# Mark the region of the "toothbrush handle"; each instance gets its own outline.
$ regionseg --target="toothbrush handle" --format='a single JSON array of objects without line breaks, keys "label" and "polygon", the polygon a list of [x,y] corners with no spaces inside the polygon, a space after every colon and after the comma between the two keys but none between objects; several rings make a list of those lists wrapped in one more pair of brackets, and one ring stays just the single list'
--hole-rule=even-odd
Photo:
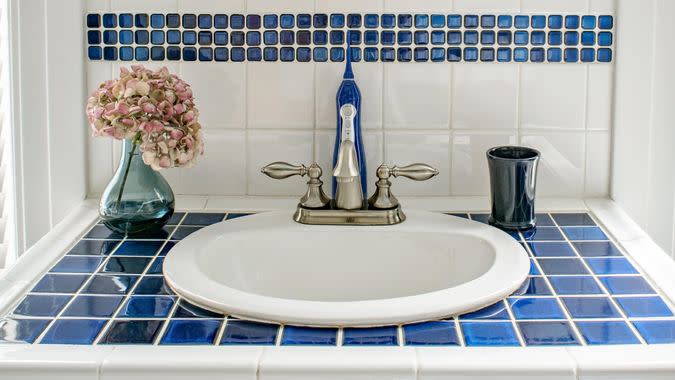
[{"label": "toothbrush handle", "polygon": [[426,164],[417,163],[402,167],[394,166],[391,170],[391,176],[397,177],[401,176],[417,181],[424,181],[430,179],[438,174],[438,170]]},{"label": "toothbrush handle", "polygon": [[293,165],[289,163],[283,162],[277,161],[279,162],[274,162],[265,166],[261,170],[261,172],[274,179],[284,179],[295,175],[304,176],[308,173],[308,168],[304,165]]}]

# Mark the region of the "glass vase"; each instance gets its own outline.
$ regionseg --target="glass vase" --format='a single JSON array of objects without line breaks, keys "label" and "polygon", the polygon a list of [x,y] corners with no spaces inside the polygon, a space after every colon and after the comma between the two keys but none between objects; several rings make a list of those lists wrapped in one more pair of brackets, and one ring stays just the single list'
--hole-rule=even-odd
[{"label": "glass vase", "polygon": [[175,201],[173,191],[162,175],[143,162],[141,155],[139,143],[135,143],[130,139],[126,139],[123,144],[119,167],[104,191],[101,198],[99,212],[104,224],[112,230],[125,234],[131,234],[159,229],[165,225],[174,213]]}]

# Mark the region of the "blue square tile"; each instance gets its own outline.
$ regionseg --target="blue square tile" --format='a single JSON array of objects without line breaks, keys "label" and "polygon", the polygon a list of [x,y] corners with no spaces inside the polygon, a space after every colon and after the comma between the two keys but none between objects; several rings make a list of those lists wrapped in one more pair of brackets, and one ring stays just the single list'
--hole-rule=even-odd
[{"label": "blue square tile", "polygon": [[397,35],[397,40],[399,45],[408,45],[412,44],[412,33],[409,31],[399,31]]},{"label": "blue square tile", "polygon": [[360,28],[362,24],[362,19],[360,14],[348,14],[347,17],[347,27],[350,28]]},{"label": "blue square tile", "polygon": [[[118,38],[117,31],[113,30],[105,30],[103,33],[103,43],[107,44],[108,45],[112,45],[117,44],[118,40]],[[119,42],[123,44],[127,43],[127,44],[132,42],[126,38],[124,40]],[[129,31],[124,31],[127,32]]]},{"label": "blue square tile", "polygon": [[613,37],[612,33],[608,32],[600,32],[597,37],[598,39],[598,45],[601,46],[611,46],[613,43]]},{"label": "blue square tile", "polygon": [[328,25],[328,15],[326,14],[314,14],[313,17],[313,24],[314,28],[326,28]]},{"label": "blue square tile", "polygon": [[295,22],[294,15],[290,14],[282,14],[280,17],[280,26],[285,29],[289,29],[294,27],[295,26]]},{"label": "blue square tile", "polygon": [[[199,44],[204,46],[211,45],[213,40],[213,36],[211,32],[207,31],[200,31],[198,34],[198,42]],[[256,32],[248,32],[251,33],[258,33]]]},{"label": "blue square tile", "polygon": [[83,319],[72,320],[66,319],[59,319],[53,323],[41,341],[42,344],[58,344],[81,345],[88,345],[92,344],[105,324],[107,320]]},{"label": "blue square tile", "polygon": [[87,294],[125,294],[129,293],[132,287],[138,279],[138,276],[112,275],[95,275],[87,285],[83,288],[82,293]]},{"label": "blue square tile", "polygon": [[579,53],[578,49],[574,49],[570,48],[564,50],[564,58],[565,62],[573,63],[574,62],[578,62],[579,60]]},{"label": "blue square tile", "polygon": [[464,43],[467,45],[474,45],[478,44],[479,39],[479,35],[478,32],[474,31],[465,31],[464,34]]},{"label": "blue square tile", "polygon": [[294,48],[290,47],[284,47],[280,49],[280,60],[286,62],[290,62],[294,61],[295,57],[295,52]]},{"label": "blue square tile", "polygon": [[580,17],[577,15],[567,15],[565,18],[565,27],[568,29],[575,29],[579,28],[580,24]]},{"label": "blue square tile", "polygon": [[410,62],[412,59],[412,50],[409,48],[399,48],[397,51],[398,55],[397,58],[399,62]]},{"label": "blue square tile", "polygon": [[173,13],[171,13],[166,15],[166,26],[170,28],[178,28],[180,25],[180,15]]},{"label": "blue square tile", "polygon": [[197,42],[197,36],[196,32],[192,31],[184,31],[182,35],[182,40],[183,44],[188,45],[195,45]]},{"label": "blue square tile", "polygon": [[467,28],[477,28],[479,24],[479,16],[477,15],[465,15],[464,18],[464,27]]},{"label": "blue square tile", "polygon": [[432,31],[431,34],[431,43],[435,45],[441,45],[445,43],[445,33],[442,31]]},{"label": "blue square tile", "polygon": [[669,320],[671,321],[634,321],[633,324],[648,344],[670,344],[675,343],[675,321]]},{"label": "blue square tile", "polygon": [[95,30],[97,31],[88,31],[87,34],[87,43],[90,44],[100,44],[101,42],[101,35],[100,31]]},{"label": "blue square tile", "polygon": [[481,40],[481,44],[486,45],[493,45],[495,42],[495,35],[494,31],[482,31],[480,36]]},{"label": "blue square tile", "polygon": [[221,321],[211,320],[171,320],[166,331],[160,342],[163,345],[212,345],[216,337]]},{"label": "blue square tile", "polygon": [[364,60],[368,62],[374,62],[378,61],[379,57],[379,52],[377,48],[371,47],[369,47],[364,49]]},{"label": "blue square tile", "polygon": [[612,304],[608,298],[604,297],[563,297],[562,301],[572,317],[573,318],[620,318],[621,316],[618,311]]},{"label": "blue square tile", "polygon": [[135,26],[138,28],[145,28],[149,27],[149,15],[147,14],[136,14],[135,17]]},{"label": "blue square tile", "polygon": [[438,47],[440,48],[432,48],[431,51],[431,60],[434,62],[441,62],[445,61],[445,49]]},{"label": "blue square tile", "polygon": [[297,44],[305,46],[310,44],[311,42],[311,32],[306,30],[296,31],[296,36]]},{"label": "blue square tile", "polygon": [[548,41],[549,45],[555,46],[559,46],[562,45],[562,33],[558,31],[550,31],[548,35]]},{"label": "blue square tile", "polygon": [[425,14],[416,14],[414,17],[415,28],[427,28],[429,25],[429,16]]},{"label": "blue square tile", "polygon": [[245,19],[244,15],[238,14],[232,14],[229,19],[229,23],[231,28],[234,29],[243,29],[245,25]]},{"label": "blue square tile", "polygon": [[83,255],[92,256],[101,255],[105,256],[112,252],[118,245],[121,242],[118,240],[81,240],[75,244],[67,254],[70,255]]},{"label": "blue square tile", "polygon": [[564,345],[578,345],[580,344],[568,322],[518,322],[518,326],[525,342],[527,346],[541,346]]},{"label": "blue square tile", "polygon": [[639,273],[630,263],[626,258],[590,258],[585,260],[594,273],[600,275],[625,274],[637,274]]},{"label": "blue square tile", "polygon": [[584,62],[594,62],[595,60],[595,49],[593,48],[585,48],[581,49],[581,61]]},{"label": "blue square tile", "polygon": [[250,14],[246,16],[246,27],[249,29],[259,29],[261,26],[261,19],[260,15],[254,14]]},{"label": "blue square tile", "polygon": [[514,43],[517,45],[527,45],[529,42],[529,33],[524,31],[516,31],[514,34]]},{"label": "blue square tile", "polygon": [[566,242],[531,242],[527,244],[529,245],[535,257],[576,257],[576,254],[570,245]]},{"label": "blue square tile", "polygon": [[[326,62],[328,59],[328,49],[323,47],[317,47],[313,49],[313,58],[315,62]],[[377,49],[375,48],[368,48],[364,49],[364,54],[369,51],[374,50],[376,55],[374,60],[377,60]],[[368,58],[369,56],[365,57]]]},{"label": "blue square tile", "polygon": [[152,14],[150,17],[150,24],[152,28],[160,29],[164,27],[165,25],[165,18],[163,14]]},{"label": "blue square tile", "polygon": [[619,256],[623,256],[617,247],[611,242],[607,241],[608,242],[574,242],[573,244],[581,256],[586,257],[604,257]]},{"label": "blue square tile", "polygon": [[605,63],[610,62],[612,61],[613,53],[611,49],[605,48],[599,48],[597,54],[597,58],[598,62],[602,62]]},{"label": "blue square tile", "polygon": [[434,321],[436,322],[426,322],[407,325],[403,326],[404,333],[405,345],[426,346],[458,346],[459,344],[454,322]]},{"label": "blue square tile", "polygon": [[154,256],[160,249],[163,245],[165,241],[135,241],[129,240],[122,243],[117,250],[112,254],[115,256]]},{"label": "blue square tile", "polygon": [[103,57],[103,51],[101,47],[95,46],[91,46],[89,47],[88,48],[88,58],[91,60],[101,60]]},{"label": "blue square tile", "polygon": [[0,320],[0,343],[33,343],[49,324],[50,320],[36,319],[15,319],[5,318]]},{"label": "blue square tile", "polygon": [[153,320],[137,320],[123,321],[115,320],[107,332],[100,342],[102,344],[152,344],[160,330],[163,323],[163,321]]},{"label": "blue square tile", "polygon": [[166,51],[167,59],[171,61],[175,61],[180,60],[181,56],[181,51],[180,47],[176,46],[169,46]]},{"label": "blue square tile", "polygon": [[416,47],[414,50],[414,60],[417,62],[424,62],[429,60],[429,52],[428,48],[424,47]]},{"label": "blue square tile", "polygon": [[499,31],[497,35],[497,43],[500,45],[510,45],[512,42],[512,35],[511,31]]},{"label": "blue square tile", "polygon": [[431,28],[442,28],[446,26],[445,16],[441,14],[432,14],[430,17]]},{"label": "blue square tile", "polygon": [[204,227],[200,226],[187,226],[185,227],[181,226],[176,229],[174,233],[171,237],[171,240],[181,240]]},{"label": "blue square tile", "polygon": [[561,29],[563,25],[563,17],[560,15],[550,15],[548,18],[548,25],[550,29]]},{"label": "blue square tile", "polygon": [[173,297],[165,296],[131,296],[122,307],[119,313],[119,317],[146,318],[160,318],[167,317],[175,301]]},{"label": "blue square tile", "polygon": [[585,46],[591,46],[595,45],[596,41],[596,36],[594,32],[586,31],[585,31],[581,33],[581,44]]},{"label": "blue square tile", "polygon": [[462,41],[462,32],[456,31],[449,31],[447,34],[447,41],[449,45],[460,45]]},{"label": "blue square tile", "polygon": [[169,30],[166,35],[167,41],[170,44],[180,44],[181,42],[181,35],[180,31],[176,30]]},{"label": "blue square tile", "polygon": [[101,24],[101,17],[99,14],[91,13],[86,15],[86,24],[88,28],[99,28]]},{"label": "blue square tile", "polygon": [[280,32],[280,43],[283,45],[293,45],[295,40],[295,35],[293,31],[287,31],[285,30]]},{"label": "blue square tile", "polygon": [[131,28],[133,25],[133,15],[128,13],[122,13],[124,14],[119,14],[118,18],[119,20],[119,26],[123,28]]},{"label": "blue square tile", "polygon": [[518,29],[526,29],[528,28],[530,24],[530,20],[529,16],[521,15],[517,15],[519,16],[515,16],[515,27]]},{"label": "blue square tile", "polygon": [[136,274],[144,273],[143,272],[149,263],[153,259],[142,257],[111,257],[101,270],[102,273],[113,273]]},{"label": "blue square tile", "polygon": [[536,213],[535,216],[536,221],[536,225],[540,227],[548,226],[548,227],[552,226],[556,226],[553,220],[549,214],[543,213]]},{"label": "blue square tile", "polygon": [[103,257],[85,256],[64,256],[49,272],[60,273],[93,273],[97,269],[104,259]]},{"label": "blue square tile", "polygon": [[45,274],[30,292],[47,293],[75,293],[82,285],[88,277],[88,275],[50,274]]},{"label": "blue square tile", "polygon": [[226,324],[220,344],[223,345],[274,345],[277,339],[279,326],[275,324],[271,324],[240,320],[228,320]]},{"label": "blue square tile", "polygon": [[448,28],[457,29],[461,27],[462,25],[462,16],[457,14],[452,14],[447,16],[447,26]]},{"label": "blue square tile", "polygon": [[564,237],[560,231],[557,227],[534,227],[536,228],[526,231],[524,231],[523,234],[526,240],[531,241],[563,241]]},{"label": "blue square tile", "polygon": [[640,343],[638,339],[634,334],[626,323],[621,321],[593,321],[591,322],[577,322],[576,324],[581,334],[589,345],[605,345],[628,344],[638,344]]},{"label": "blue square tile", "polygon": [[134,50],[132,47],[124,46],[125,47],[121,47],[120,46],[119,53],[120,60],[125,61],[132,61],[134,58]]},{"label": "blue square tile", "polygon": [[497,51],[497,60],[500,62],[511,62],[512,56],[512,52],[510,48],[499,48]]},{"label": "blue square tile", "polygon": [[247,45],[252,46],[259,46],[261,42],[261,37],[260,32],[256,31],[250,31],[246,33],[246,41]]},{"label": "blue square tile", "polygon": [[535,15],[531,17],[531,22],[532,28],[537,29],[542,29],[546,27],[546,16],[540,15]]},{"label": "blue square tile", "polygon": [[[328,33],[323,30],[313,31],[313,43],[316,45],[326,45],[328,41]],[[377,32],[375,32],[375,33],[377,37]],[[369,32],[366,32],[366,36],[367,34]]]},{"label": "blue square tile", "polygon": [[589,276],[551,276],[549,279],[557,294],[562,295],[570,295],[603,294],[602,290],[593,277]]},{"label": "blue square tile", "polygon": [[554,298],[510,298],[509,301],[515,318],[520,320],[537,319],[565,319],[565,316],[556,299]]},{"label": "blue square tile", "polygon": [[159,253],[159,256],[166,256],[167,253],[175,246],[176,242],[172,242],[170,240],[168,243],[167,241],[165,245]]},{"label": "blue square tile", "polygon": [[614,299],[624,311],[629,318],[663,317],[670,317],[674,315],[670,309],[660,297],[618,297]]},{"label": "blue square tile", "polygon": [[192,304],[182,299],[179,304],[174,313],[173,318],[203,318],[218,319],[223,318],[223,315],[204,309],[198,306]]},{"label": "blue square tile", "polygon": [[165,42],[165,33],[162,31],[157,30],[153,30],[151,33],[151,43],[154,45],[163,45]]},{"label": "blue square tile", "polygon": [[494,28],[496,24],[496,19],[495,15],[482,15],[481,18],[481,27],[484,28]]},{"label": "blue square tile", "polygon": [[332,28],[341,28],[345,26],[345,18],[343,14],[331,14],[330,17],[330,24]]},{"label": "blue square tile", "polygon": [[459,318],[462,320],[472,319],[489,320],[507,320],[510,318],[505,304],[502,300],[500,302],[493,304],[473,312],[461,315]]},{"label": "blue square tile", "polygon": [[545,50],[542,48],[532,48],[530,54],[530,58],[531,62],[544,62],[545,58]]},{"label": "blue square tile", "polygon": [[69,305],[65,310],[63,314],[64,316],[75,317],[111,317],[119,306],[123,299],[123,296],[99,296],[79,295]]},{"label": "blue square tile", "polygon": [[395,50],[392,48],[382,48],[380,52],[380,58],[382,62],[393,62],[395,59]]},{"label": "blue square tile", "polygon": [[500,28],[511,28],[513,24],[513,16],[509,15],[502,15],[498,16],[497,26]]},{"label": "blue square tile", "polygon": [[316,328],[292,326],[284,326],[283,335],[281,343],[283,345],[329,345],[333,346],[336,345],[337,337],[337,329],[329,328]]},{"label": "blue square tile", "polygon": [[345,328],[344,331],[343,346],[394,346],[398,345],[397,331],[397,327],[393,326],[387,326],[385,327],[363,328]]},{"label": "blue square tile", "polygon": [[551,295],[552,293],[549,287],[544,278],[540,277],[529,277],[514,294],[517,295],[533,295],[540,296]]},{"label": "blue square tile", "polygon": [[514,49],[514,61],[519,62],[527,62],[529,59],[529,50],[526,48],[518,48]]},{"label": "blue square tile", "polygon": [[277,28],[278,24],[278,16],[275,14],[267,14],[263,16],[263,27],[266,29],[273,29]]},{"label": "blue square tile", "polygon": [[618,276],[616,277],[601,277],[600,279],[610,293],[614,295],[622,295],[629,294],[633,295],[640,294],[656,294],[655,291],[644,278],[637,276]]},{"label": "blue square tile", "polygon": [[[215,44],[220,46],[227,45],[228,43],[229,38],[228,36],[228,32],[224,31],[218,31],[214,33],[214,42]],[[274,32],[274,33],[276,37],[276,32]]]},{"label": "blue square tile", "polygon": [[596,226],[595,221],[588,214],[584,213],[556,213],[552,215],[558,225],[563,226]]},{"label": "blue square tile", "polygon": [[579,36],[578,32],[568,32],[570,31],[566,32],[565,31],[564,40],[565,45],[572,46],[577,46],[579,43]]},{"label": "blue square tile", "polygon": [[544,259],[538,259],[538,262],[545,274],[550,275],[586,275],[590,274],[580,259],[558,259],[546,258]]},{"label": "blue square tile", "polygon": [[533,31],[531,34],[531,41],[532,45],[539,46],[544,45],[546,42],[546,33],[542,31]]},{"label": "blue square tile", "polygon": [[298,14],[296,18],[297,27],[301,29],[306,29],[310,27],[312,22],[311,15],[305,13],[303,14]]},{"label": "blue square tile", "polygon": [[36,295],[28,294],[15,309],[13,313],[14,315],[39,317],[56,316],[71,298],[71,295]]},{"label": "blue square tile", "polygon": [[591,15],[586,15],[584,16],[583,16],[581,21],[581,25],[583,29],[594,29],[596,26],[596,17]]},{"label": "blue square tile", "polygon": [[399,14],[398,17],[398,27],[401,28],[408,28],[412,27],[413,18],[412,15],[408,14]]},{"label": "blue square tile", "polygon": [[614,20],[613,16],[609,15],[603,15],[598,17],[598,27],[601,29],[605,30],[612,29],[614,25]]},{"label": "blue square tile", "polygon": [[228,16],[224,14],[216,14],[213,19],[213,23],[215,28],[218,29],[225,29],[228,27],[229,21]]},{"label": "blue square tile", "polygon": [[229,50],[226,48],[219,47],[221,48],[215,48],[214,51],[214,57],[216,61],[228,61],[229,59]]},{"label": "blue square tile", "polygon": [[117,27],[117,18],[115,14],[113,14],[107,13],[102,16],[102,23],[104,28],[113,28]]},{"label": "blue square tile", "polygon": [[[332,30],[329,35],[330,43],[334,45],[340,45],[344,44],[345,40],[345,36],[343,31],[340,31]],[[383,30],[382,35],[383,45],[385,42],[384,38],[385,34],[392,37],[392,43],[390,44],[393,44],[393,40],[394,32],[384,32]]]},{"label": "blue square tile", "polygon": [[263,34],[263,41],[265,45],[276,45],[278,42],[278,33],[275,31],[265,31]]},{"label": "blue square tile", "polygon": [[467,346],[521,346],[516,334],[511,322],[462,322],[461,326],[465,342]]},{"label": "blue square tile", "polygon": [[429,43],[429,33],[426,31],[415,31],[414,36],[414,38],[415,44],[420,45],[425,45]]},{"label": "blue square tile", "polygon": [[142,295],[173,295],[174,293],[166,283],[164,277],[160,276],[145,276],[139,283],[135,289],[133,294]]},{"label": "blue square tile", "polygon": [[309,62],[311,59],[311,49],[307,47],[298,47],[296,50],[296,58],[298,62]]}]

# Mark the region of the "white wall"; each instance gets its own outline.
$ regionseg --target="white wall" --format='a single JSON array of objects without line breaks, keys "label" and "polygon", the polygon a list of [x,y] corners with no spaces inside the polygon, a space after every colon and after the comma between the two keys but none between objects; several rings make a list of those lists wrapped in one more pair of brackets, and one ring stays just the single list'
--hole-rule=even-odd
[{"label": "white wall", "polygon": [[646,0],[638,2],[630,0],[620,0],[618,6],[615,117],[615,133],[613,157],[614,163],[613,169],[612,196],[650,235],[667,253],[675,254],[675,161],[672,156],[675,143],[675,43],[670,22],[675,12],[675,2],[668,0]]},{"label": "white wall", "polygon": [[[357,63],[354,68],[363,96],[363,117],[365,145],[370,173],[382,162],[402,164],[420,161],[435,165],[442,174],[424,185],[402,181],[395,185],[399,195],[487,195],[488,181],[484,152],[491,146],[516,143],[534,146],[543,152],[539,194],[543,196],[606,196],[609,189],[613,64],[541,64]],[[308,163],[315,159],[326,169],[330,161],[335,123],[334,97],[343,67],[334,63],[228,63],[181,62],[165,64],[192,84],[201,110],[206,140],[206,154],[196,168],[166,172],[175,192],[182,194],[256,195],[300,195],[304,188],[301,180],[275,181],[261,176],[258,167],[275,160]],[[441,0],[422,2],[395,0],[330,1],[326,0],[174,0],[150,1],[124,0],[88,0],[85,5],[90,12],[204,12],[208,13],[303,12],[473,12],[614,14],[614,0]],[[89,139],[88,191],[92,196],[101,192],[117,164],[120,145],[105,139]],[[117,74],[120,63],[100,62],[86,63],[88,91]]]}]

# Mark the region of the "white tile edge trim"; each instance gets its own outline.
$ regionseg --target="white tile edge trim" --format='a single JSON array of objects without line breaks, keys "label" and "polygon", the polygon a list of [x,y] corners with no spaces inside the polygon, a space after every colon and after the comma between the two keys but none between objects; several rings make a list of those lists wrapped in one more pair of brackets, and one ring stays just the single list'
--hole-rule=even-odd
[{"label": "white tile edge trim", "polygon": [[[425,348],[398,347],[394,348],[317,348],[269,347],[264,348],[236,347],[187,347],[91,346],[0,345],[0,372],[31,374],[65,371],[89,376],[81,378],[99,379],[110,373],[144,370],[174,374],[178,371],[198,373],[202,367],[224,374],[240,374],[253,379],[284,372],[290,374],[342,373],[348,377],[363,371],[374,374],[376,368],[383,377],[394,375],[420,379],[428,376],[448,374],[500,375],[506,373],[521,375],[540,374],[540,378],[575,379],[588,374],[675,374],[675,359],[672,355],[675,345],[544,348],[469,348],[465,347]],[[555,211],[588,210],[609,230],[668,297],[675,299],[675,280],[670,278],[675,271],[675,264],[613,201],[606,199],[540,199],[540,210]],[[33,282],[74,242],[97,217],[96,200],[86,200],[23,256],[15,266],[0,277],[0,313],[12,307]],[[269,208],[292,208],[296,201],[290,198],[212,197],[177,197],[177,207],[191,210],[226,208],[248,211],[255,204]],[[433,204],[432,209],[486,210],[488,202],[485,197],[455,198],[408,198],[410,209]],[[389,368],[388,364],[393,353],[406,364]],[[230,351],[237,359],[223,364],[223,354]],[[272,365],[293,358],[293,367]],[[189,360],[174,360],[180,358],[200,358],[198,367]],[[143,361],[131,361],[129,357],[143,357]],[[542,359],[533,362],[531,354]],[[364,354],[370,361],[363,362]]]}]

